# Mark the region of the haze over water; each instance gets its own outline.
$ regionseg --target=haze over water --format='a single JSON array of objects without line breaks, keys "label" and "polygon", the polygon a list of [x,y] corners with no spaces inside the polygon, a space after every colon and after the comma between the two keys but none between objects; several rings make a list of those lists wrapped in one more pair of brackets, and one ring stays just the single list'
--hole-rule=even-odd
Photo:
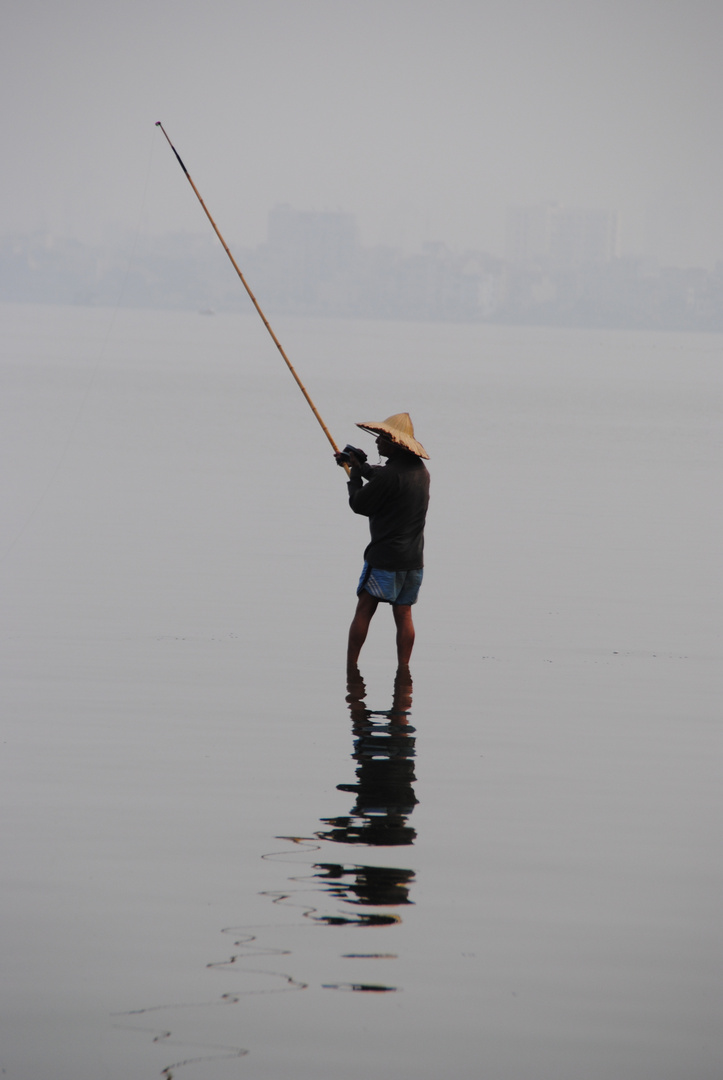
[{"label": "haze over water", "polygon": [[392,619],[379,611],[356,673],[346,678],[345,641],[367,529],[346,505],[344,480],[314,419],[256,317],[5,306],[0,437],[6,463],[1,544],[5,575],[3,764],[5,917],[0,1066],[8,1080],[90,1080],[162,1075],[190,1080],[360,1080],[368,1076],[513,1080],[718,1080],[720,1056],[719,533],[721,337],[390,323],[285,320],[274,326],[338,444],[367,438],[353,425],[407,409],[431,458],[432,493],[411,685],[395,679]]},{"label": "haze over water", "polygon": [[417,249],[428,241],[504,254],[506,206],[546,202],[620,212],[622,253],[660,260],[663,265],[712,267],[723,258],[723,159],[719,134],[723,75],[720,52],[723,10],[717,0],[617,0],[485,0],[368,0],[364,5],[328,0],[272,0],[253,5],[222,0],[141,2],[6,0],[0,49],[5,197],[0,207],[0,235],[36,232],[94,242],[140,226],[149,234],[204,232],[205,222],[190,201],[187,185],[153,125],[162,120],[233,249],[253,248],[265,238],[267,212],[276,205],[357,214],[363,244]]}]

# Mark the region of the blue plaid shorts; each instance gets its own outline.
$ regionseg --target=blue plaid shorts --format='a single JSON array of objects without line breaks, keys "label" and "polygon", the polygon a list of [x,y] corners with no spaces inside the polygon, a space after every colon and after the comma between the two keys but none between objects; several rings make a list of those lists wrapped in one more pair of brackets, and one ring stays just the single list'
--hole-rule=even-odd
[{"label": "blue plaid shorts", "polygon": [[364,590],[376,599],[396,605],[411,605],[416,603],[423,576],[423,570],[391,571],[372,568],[365,562],[357,588],[357,597]]}]

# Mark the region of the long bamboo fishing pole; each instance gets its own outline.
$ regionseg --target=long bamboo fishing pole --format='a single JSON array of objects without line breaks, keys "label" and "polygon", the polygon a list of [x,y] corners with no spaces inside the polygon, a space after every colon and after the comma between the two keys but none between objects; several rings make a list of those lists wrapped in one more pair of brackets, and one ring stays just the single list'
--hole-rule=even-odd
[{"label": "long bamboo fishing pole", "polygon": [[[339,452],[335,442],[314,404],[262,310],[217,226],[188,171],[160,121],[155,124],[160,128],[192,188],[248,295],[288,368],[300,389],[333,449],[335,453]],[[344,466],[348,474],[350,469],[345,462]]]}]

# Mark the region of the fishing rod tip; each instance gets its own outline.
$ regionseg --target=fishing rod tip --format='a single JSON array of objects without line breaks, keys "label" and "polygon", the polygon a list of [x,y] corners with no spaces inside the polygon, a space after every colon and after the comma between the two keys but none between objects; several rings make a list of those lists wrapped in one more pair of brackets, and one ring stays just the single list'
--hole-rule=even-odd
[{"label": "fishing rod tip", "polygon": [[161,126],[161,121],[157,121],[155,124],[155,126]]}]

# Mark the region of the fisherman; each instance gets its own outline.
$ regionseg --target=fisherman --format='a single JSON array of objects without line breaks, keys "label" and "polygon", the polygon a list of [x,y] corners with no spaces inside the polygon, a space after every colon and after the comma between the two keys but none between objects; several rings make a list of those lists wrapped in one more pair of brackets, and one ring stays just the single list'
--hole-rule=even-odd
[{"label": "fisherman", "polygon": [[349,664],[356,664],[373,616],[380,602],[391,603],[396,627],[397,658],[400,666],[408,666],[415,638],[411,607],[417,600],[423,574],[424,529],[429,496],[429,474],[421,459],[429,459],[425,449],[414,437],[413,425],[409,413],[399,413],[379,423],[357,423],[359,428],[377,436],[376,443],[379,454],[388,460],[385,465],[370,466],[362,450],[349,447],[335,455],[338,465],[351,465],[348,484],[349,504],[354,512],[369,517],[371,541],[364,552],[364,565],[357,589],[357,608],[349,631],[347,659]]}]

